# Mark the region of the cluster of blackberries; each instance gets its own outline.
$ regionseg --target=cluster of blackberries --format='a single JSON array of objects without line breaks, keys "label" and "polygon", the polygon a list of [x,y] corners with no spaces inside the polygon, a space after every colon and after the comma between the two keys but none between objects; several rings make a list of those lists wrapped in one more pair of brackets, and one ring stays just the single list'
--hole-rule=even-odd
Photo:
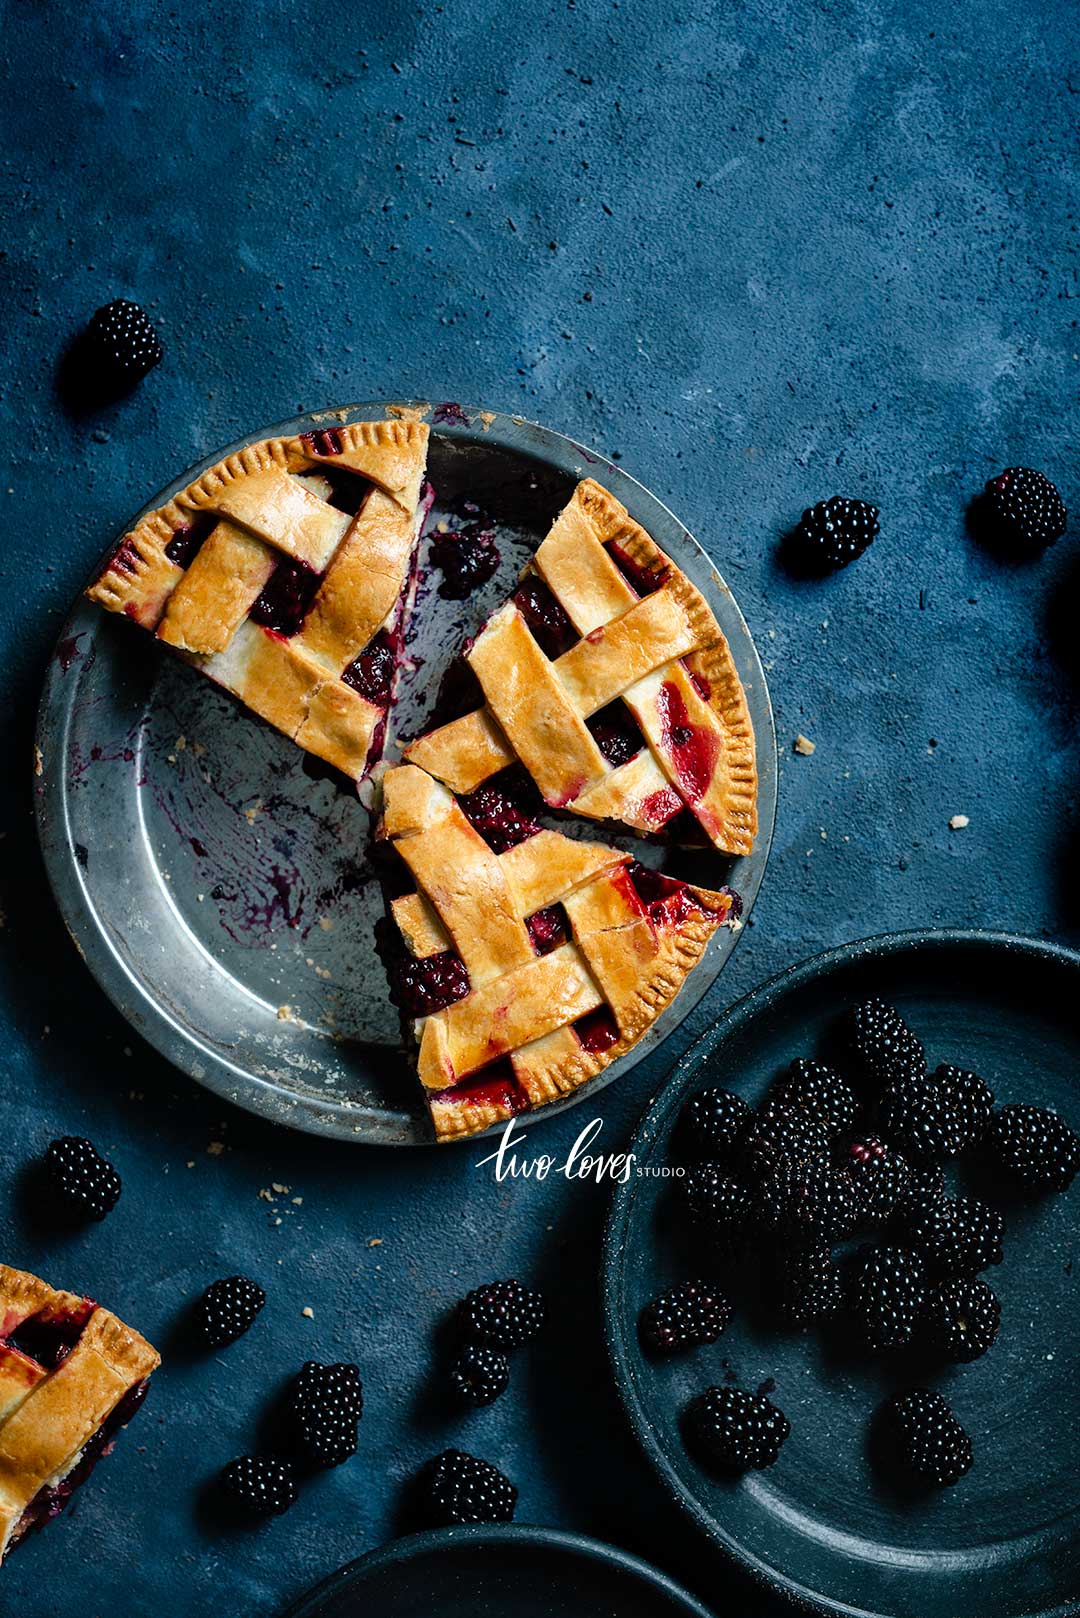
[{"label": "cluster of blackberries", "polygon": [[[1026,467],[1009,467],[989,480],[970,508],[970,526],[981,540],[1007,556],[1035,556],[1060,539],[1067,526],[1067,510],[1058,489],[1042,472]],[[807,508],[787,540],[791,558],[802,566],[821,573],[839,570],[859,558],[879,533],[879,509],[864,501],[834,496]]]},{"label": "cluster of blackberries", "polygon": [[[971,1362],[989,1350],[998,1335],[1001,1305],[981,1271],[1001,1262],[1005,1220],[998,1210],[970,1196],[949,1195],[943,1166],[974,1150],[990,1158],[999,1176],[1028,1193],[1065,1191],[1080,1168],[1080,1139],[1057,1114],[1027,1105],[996,1106],[991,1088],[977,1074],[945,1064],[930,1072],[922,1044],[894,1007],[869,999],[848,1014],[836,1068],[798,1059],[756,1108],[724,1088],[705,1089],[688,1100],[676,1134],[685,1169],[678,1183],[684,1217],[718,1268],[729,1268],[750,1250],[777,1316],[799,1328],[845,1312],[867,1352],[884,1355],[910,1346],[947,1363]],[[739,1471],[773,1464],[790,1429],[786,1418],[762,1394],[730,1387],[709,1389],[687,1407],[687,1441],[716,1466]],[[885,1426],[900,1457],[921,1476],[937,1483],[954,1483],[971,1465],[971,1443],[939,1395],[919,1388],[893,1400]],[[647,1351],[662,1355],[717,1341],[734,1312],[726,1287],[700,1277],[675,1286],[644,1307],[639,1324]],[[879,1239],[838,1257],[836,1246],[863,1231]]]},{"label": "cluster of blackberries", "polygon": [[508,1388],[510,1373],[509,1354],[530,1340],[542,1327],[546,1311],[541,1293],[529,1289],[516,1279],[491,1282],[473,1290],[456,1307],[454,1325],[458,1346],[449,1370],[450,1388],[460,1404],[473,1407],[485,1406],[495,1401]]}]

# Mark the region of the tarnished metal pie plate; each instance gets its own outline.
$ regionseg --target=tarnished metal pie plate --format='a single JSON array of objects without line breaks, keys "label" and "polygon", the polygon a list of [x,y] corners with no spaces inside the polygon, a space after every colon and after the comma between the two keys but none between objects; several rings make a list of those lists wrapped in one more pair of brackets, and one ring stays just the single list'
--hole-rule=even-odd
[{"label": "tarnished metal pie plate", "polygon": [[[86,962],[106,993],[147,1040],[197,1081],[251,1111],[312,1132],[371,1143],[421,1144],[431,1140],[374,946],[373,929],[383,905],[366,853],[371,818],[357,795],[134,626],[79,599],[60,633],[38,718],[35,795],[41,841],[57,902]],[[394,722],[396,736],[416,734],[430,710],[443,672],[462,642],[503,598],[581,476],[592,475],[611,489],[708,597],[745,681],[757,739],[761,833],[752,857],[731,861],[712,853],[666,854],[635,841],[637,855],[711,887],[729,881],[742,894],[745,916],[763,877],[775,815],[776,753],[771,707],[759,659],[739,608],[705,552],[661,502],[604,458],[541,426],[491,412],[435,405],[428,473],[437,495],[428,530],[464,500],[474,501],[496,524],[502,561],[496,576],[464,604],[438,596],[439,575],[422,569]],[[595,1094],[664,1038],[711,986],[736,940],[722,928],[676,1003],[639,1045],[562,1106]],[[152,497],[145,510],[159,506],[213,462],[259,438],[303,432],[331,422],[381,418],[386,406],[360,405],[268,426],[221,450]],[[563,820],[559,829],[593,837],[597,828]]]}]

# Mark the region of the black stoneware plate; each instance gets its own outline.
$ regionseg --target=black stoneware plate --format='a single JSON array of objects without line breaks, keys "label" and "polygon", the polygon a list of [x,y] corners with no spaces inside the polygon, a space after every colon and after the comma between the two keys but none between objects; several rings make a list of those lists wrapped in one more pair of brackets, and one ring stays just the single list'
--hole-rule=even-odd
[{"label": "black stoneware plate", "polygon": [[420,1533],[395,1541],[339,1571],[290,1611],[286,1618],[476,1618],[711,1618],[707,1610],[659,1571],[623,1551],[581,1536],[533,1526],[481,1526]]},{"label": "black stoneware plate", "polygon": [[[309,1131],[361,1142],[420,1145],[431,1139],[413,1075],[399,1051],[398,1024],[372,937],[383,899],[365,855],[370,820],[353,787],[322,767],[129,624],[80,599],[59,634],[39,712],[34,785],[39,831],[51,882],[69,931],[101,986],[134,1026],[171,1061],[212,1090],[255,1112]],[[738,606],[703,550],[661,502],[613,464],[554,432],[514,417],[443,405],[429,407],[433,428],[428,470],[437,497],[426,531],[469,499],[482,506],[496,530],[502,566],[465,604],[438,597],[439,575],[422,567],[393,724],[397,737],[415,734],[430,711],[443,671],[464,640],[503,599],[580,477],[590,474],[608,485],[706,595],[730,644],[747,692],[757,739],[761,832],[752,857],[728,861],[710,849],[687,856],[634,841],[637,856],[708,886],[734,885],[747,915],[763,876],[776,810],[776,749],[771,709],[760,662]],[[673,1029],[712,984],[735,944],[736,932],[722,928],[677,1001],[631,1053],[561,1105],[572,1105],[629,1069]],[[155,508],[214,461],[256,439],[387,414],[384,405],[359,405],[262,428],[187,472],[148,503]],[[560,828],[573,835],[596,836],[589,822],[566,820]],[[722,559],[725,534],[706,536]]]},{"label": "black stoneware plate", "polygon": [[[635,1432],[668,1489],[701,1529],[761,1578],[818,1610],[899,1618],[1061,1618],[1080,1611],[1080,1388],[1077,1321],[1080,1316],[1080,1189],[1027,1204],[1001,1200],[1006,1219],[1005,1262],[984,1273],[1003,1303],[999,1341],[975,1364],[941,1369],[868,1361],[854,1350],[841,1325],[830,1334],[781,1332],[742,1310],[719,1343],[661,1363],[648,1359],[638,1346],[637,1317],[641,1306],[668,1285],[703,1271],[703,1255],[679,1251],[670,1184],[637,1175],[616,1189],[606,1240],[605,1293],[609,1341],[617,1383]],[[752,993],[701,1038],[674,1069],[634,1136],[636,1167],[656,1168],[668,1162],[669,1138],[686,1096],[710,1083],[724,1085],[755,1101],[795,1056],[827,1054],[830,1029],[852,1003],[873,994],[895,1003],[925,1043],[932,1067],[945,1060],[980,1072],[1001,1100],[1048,1105],[1080,1126],[1080,955],[1038,942],[989,933],[901,934],[847,946],[797,966]],[[941,1389],[974,1440],[975,1468],[954,1488],[919,1494],[906,1491],[868,1456],[868,1420],[886,1395],[915,1380]],[[679,1434],[679,1414],[693,1394],[727,1378],[752,1391],[770,1379],[793,1431],[773,1469],[718,1482],[689,1457]],[[966,1182],[983,1196],[999,1191],[971,1167]]]}]

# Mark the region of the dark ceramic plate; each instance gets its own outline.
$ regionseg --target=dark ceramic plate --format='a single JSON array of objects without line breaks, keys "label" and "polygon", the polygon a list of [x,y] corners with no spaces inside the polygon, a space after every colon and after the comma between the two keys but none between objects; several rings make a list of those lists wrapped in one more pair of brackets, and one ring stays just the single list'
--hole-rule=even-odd
[{"label": "dark ceramic plate", "polygon": [[[783,1333],[741,1315],[717,1345],[657,1364],[641,1354],[637,1333],[638,1309],[666,1286],[701,1270],[701,1256],[679,1254],[668,1185],[641,1175],[617,1188],[606,1239],[605,1280],[609,1341],[617,1383],[637,1436],[673,1496],[710,1538],[771,1584],[821,1611],[899,1618],[950,1618],[979,1613],[998,1618],[1061,1618],[1080,1611],[1080,1389],[1077,1324],[1080,1302],[1080,1190],[1028,1204],[1006,1202],[1005,1261],[986,1275],[1003,1303],[1001,1337],[975,1364],[918,1374],[943,1391],[975,1442],[975,1467],[956,1487],[919,1496],[904,1492],[868,1456],[868,1418],[887,1394],[915,1379],[914,1367],[865,1362],[835,1333]],[[751,994],[702,1037],[678,1064],[640,1126],[632,1146],[638,1168],[657,1168],[667,1162],[669,1137],[686,1095],[709,1083],[721,1083],[754,1100],[794,1057],[827,1053],[830,1028],[854,1001],[877,994],[896,1004],[926,1044],[929,1058],[975,1069],[989,1081],[999,1099],[1048,1105],[1080,1124],[1080,955],[1034,941],[989,934],[946,932],[898,935],[848,946],[795,967]],[[774,1468],[731,1482],[716,1481],[689,1457],[679,1436],[678,1415],[692,1395],[727,1375],[750,1390],[773,1378],[773,1398],[791,1420],[792,1433]]]},{"label": "dark ceramic plate", "polygon": [[405,1614],[431,1618],[711,1618],[707,1610],[659,1571],[623,1551],[577,1535],[527,1526],[482,1526],[416,1534],[389,1544],[341,1570],[289,1611],[287,1618],[405,1618]]},{"label": "dark ceramic plate", "polygon": [[[145,1038],[192,1077],[243,1107],[310,1132],[377,1144],[422,1144],[431,1139],[414,1076],[399,1051],[398,1023],[372,937],[383,897],[364,856],[370,822],[355,790],[311,766],[299,749],[125,622],[79,600],[58,636],[38,720],[35,803],[48,874],[65,920],[94,977]],[[757,740],[760,836],[751,857],[730,861],[710,850],[687,856],[634,842],[638,857],[667,867],[706,886],[734,885],[748,913],[764,873],[775,813],[777,750],[765,678],[746,624],[712,561],[672,513],[618,467],[556,433],[518,418],[454,406],[435,406],[428,470],[437,497],[427,530],[469,498],[493,521],[502,562],[493,579],[464,604],[440,599],[435,572],[423,569],[394,719],[397,737],[416,734],[430,711],[443,671],[464,640],[503,599],[580,477],[591,474],[611,488],[708,597],[728,640],[747,690]],[[676,1027],[716,978],[738,936],[723,927],[679,997],[633,1051],[560,1106],[573,1105],[625,1072]],[[259,429],[243,441],[385,415],[383,405],[359,405]],[[204,468],[193,468],[148,504],[158,506]],[[594,837],[595,826],[567,820],[561,830]]]}]

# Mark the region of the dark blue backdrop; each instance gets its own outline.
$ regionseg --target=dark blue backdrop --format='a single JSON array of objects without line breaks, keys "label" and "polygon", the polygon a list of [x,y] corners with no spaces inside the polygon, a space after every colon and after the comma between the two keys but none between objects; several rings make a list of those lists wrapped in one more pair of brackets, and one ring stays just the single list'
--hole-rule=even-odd
[{"label": "dark blue backdrop", "polygon": [[[767,664],[783,752],[778,840],[754,921],[716,991],[657,1060],[602,1097],[606,1144],[623,1142],[670,1060],[725,1004],[776,969],[825,945],[904,925],[984,924],[1078,941],[1076,548],[1068,540],[1036,566],[1004,568],[964,536],[964,502],[1002,464],[1038,465],[1077,495],[1076,33],[1070,0],[925,8],[919,4],[529,0],[443,5],[98,2],[95,6],[13,5],[5,30],[3,414],[0,627],[6,676],[2,951],[5,1080],[0,1108],[0,1234],[4,1256],[117,1304],[166,1344],[183,1301],[216,1275],[243,1267],[266,1281],[271,1299],[258,1329],[209,1364],[175,1359],[139,1421],[65,1523],[27,1547],[3,1570],[1,1610],[33,1617],[71,1611],[70,1557],[80,1559],[85,1612],[270,1613],[320,1575],[394,1533],[402,1482],[426,1455],[454,1440],[500,1463],[521,1485],[520,1518],[579,1528],[643,1551],[728,1611],[769,1607],[680,1525],[625,1435],[602,1357],[596,1271],[605,1193],[560,1182],[495,1188],[478,1149],[382,1154],[295,1137],[224,1109],[147,1051],[96,991],[57,921],[34,851],[27,752],[31,713],[56,625],[93,559],[134,508],[185,465],[253,426],[311,406],[378,396],[457,398],[529,414],[618,456],[701,536],[736,591]],[[254,1534],[224,1533],[198,1513],[198,1485],[252,1441],[269,1392],[306,1356],[359,1359],[369,1395],[360,1458],[312,1486],[291,1516]],[[422,1391],[439,1311],[470,1283],[515,1271],[548,1283],[556,1310],[547,1350],[521,1368],[513,1395],[464,1425],[433,1418]],[[92,309],[116,294],[138,298],[161,322],[168,358],[131,401],[87,421],[66,417],[53,394],[57,352]],[[59,1132],[89,1133],[122,1167],[126,1193],[108,1224],[62,1243],[25,1218],[18,1181],[26,1159]],[[884,532],[870,555],[832,582],[794,583],[777,567],[776,537],[806,503],[839,490],[879,501]],[[562,1154],[589,1115],[586,1108],[543,1126],[544,1148]],[[275,1181],[302,1198],[277,1225],[258,1191]],[[818,743],[812,759],[790,752],[800,730]]]}]

